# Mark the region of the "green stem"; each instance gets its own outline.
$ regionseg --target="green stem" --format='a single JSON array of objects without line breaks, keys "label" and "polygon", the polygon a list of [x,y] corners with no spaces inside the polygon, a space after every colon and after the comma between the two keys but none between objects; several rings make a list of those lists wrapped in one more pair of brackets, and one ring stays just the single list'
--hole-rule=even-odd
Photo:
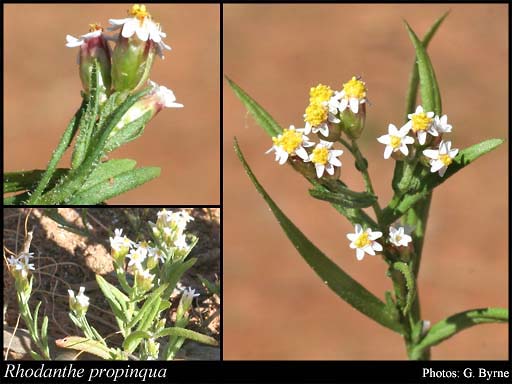
[{"label": "green stem", "polygon": [[[356,160],[356,167],[361,173],[363,177],[365,185],[366,191],[371,194],[375,195],[374,189],[371,180],[370,176],[368,172],[368,168],[367,161],[362,154],[359,148],[356,140],[352,140],[352,146],[347,146],[347,149],[352,149],[352,153]],[[381,208],[377,200],[372,204],[374,210],[377,220],[380,226],[382,212]]]}]

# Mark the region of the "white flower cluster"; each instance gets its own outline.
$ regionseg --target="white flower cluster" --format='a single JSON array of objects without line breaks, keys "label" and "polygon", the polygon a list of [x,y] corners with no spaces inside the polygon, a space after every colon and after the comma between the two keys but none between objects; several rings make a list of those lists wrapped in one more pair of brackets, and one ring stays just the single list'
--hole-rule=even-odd
[{"label": "white flower cluster", "polygon": [[[309,98],[309,104],[305,111],[304,118],[305,128],[296,128],[292,125],[276,137],[272,138],[274,144],[266,153],[275,151],[275,160],[284,165],[290,157],[296,156],[304,162],[312,162],[315,166],[317,178],[321,178],[326,171],[329,175],[334,175],[336,167],[341,167],[342,162],[337,158],[343,154],[343,150],[333,149],[334,142],[328,140],[331,132],[330,128],[341,122],[340,118],[342,113],[347,109],[356,114],[360,112],[360,105],[367,101],[365,83],[354,76],[350,81],[344,84],[342,91],[334,91],[328,86],[320,84],[310,89]],[[319,143],[311,142],[308,136],[311,133],[319,134]]]},{"label": "white flower cluster", "polygon": [[[163,49],[171,50],[171,47],[165,44],[162,39],[167,36],[161,29],[160,24],[153,21],[151,16],[144,5],[136,4],[130,8],[128,12],[131,17],[120,19],[109,19],[109,23],[113,26],[108,28],[109,32],[121,29],[121,35],[126,38],[130,38],[135,35],[140,40],[145,42],[149,40],[153,42],[157,48],[157,52],[162,59],[163,57]],[[78,38],[68,35],[65,37],[67,42],[66,46],[71,48],[80,46],[89,39],[102,36],[107,40],[116,40],[116,37],[104,35],[102,26],[95,24],[91,24],[89,33],[82,35]]]},{"label": "white flower cluster", "polygon": [[[356,257],[358,261],[363,260],[364,256],[366,253],[375,257],[375,252],[379,252],[383,250],[383,246],[379,242],[375,241],[383,236],[382,232],[378,231],[373,231],[368,227],[365,231],[360,224],[355,224],[355,233],[350,233],[346,235],[351,242],[349,246],[353,249],[356,249]],[[391,244],[397,247],[408,247],[408,244],[412,241],[412,237],[406,233],[406,229],[403,227],[396,228],[390,225],[389,230],[389,237],[388,239]]]},{"label": "white flower cluster", "polygon": [[27,252],[22,252],[17,256],[11,256],[7,261],[8,265],[11,270],[11,273],[15,276],[19,276],[23,279],[27,279],[30,270],[35,270],[34,264],[30,263],[30,259],[33,258],[33,253]]},{"label": "white flower cluster", "polygon": [[[408,135],[411,131],[420,145],[425,145],[428,135],[435,137],[442,137],[443,134],[451,132],[452,126],[447,123],[447,114],[440,117],[431,112],[425,112],[422,106],[417,106],[415,112],[408,115],[409,121],[399,129],[394,124],[389,124],[388,129],[388,134],[380,136],[377,140],[381,143],[386,145],[384,152],[384,159],[389,159],[393,153],[399,152],[406,157],[409,153],[409,148],[406,146],[415,143],[414,137]],[[451,149],[451,141],[445,141],[441,140],[437,149],[427,149],[423,150],[423,154],[429,159],[432,173],[438,172],[441,177],[444,176],[448,166],[453,162],[453,158],[457,155],[459,149]]]}]

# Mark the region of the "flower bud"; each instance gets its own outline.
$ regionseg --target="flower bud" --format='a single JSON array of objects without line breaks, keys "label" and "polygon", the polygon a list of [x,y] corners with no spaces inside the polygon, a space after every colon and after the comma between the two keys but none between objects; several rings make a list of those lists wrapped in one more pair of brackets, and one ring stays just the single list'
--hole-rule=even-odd
[{"label": "flower bud", "polygon": [[151,81],[149,83],[152,88],[151,92],[136,102],[125,114],[110,135],[114,135],[119,129],[143,116],[150,111],[150,115],[148,121],[154,117],[157,113],[165,107],[174,108],[179,108],[183,107],[183,104],[176,103],[176,98],[173,91],[163,86],[161,86]]},{"label": "flower bud", "polygon": [[98,75],[101,88],[100,92],[102,101],[106,100],[107,95],[110,93],[111,81],[111,64],[110,59],[111,55],[109,46],[103,33],[103,29],[97,24],[90,24],[90,32],[84,35],[79,39],[69,35],[66,36],[67,43],[66,47],[80,47],[80,51],[78,57],[79,71],[80,77],[85,93],[89,94],[91,86],[90,82],[93,65],[95,61],[98,63],[99,69]]},{"label": "flower bud", "polygon": [[185,313],[189,310],[192,303],[193,298],[198,297],[200,293],[195,293],[195,290],[190,288],[185,289],[182,296],[178,306],[177,313],[177,319],[182,318]]},{"label": "flower bud", "polygon": [[361,104],[357,113],[355,113],[349,109],[344,110],[340,115],[342,130],[348,137],[354,140],[359,138],[364,128],[365,124],[366,109],[365,104]]}]

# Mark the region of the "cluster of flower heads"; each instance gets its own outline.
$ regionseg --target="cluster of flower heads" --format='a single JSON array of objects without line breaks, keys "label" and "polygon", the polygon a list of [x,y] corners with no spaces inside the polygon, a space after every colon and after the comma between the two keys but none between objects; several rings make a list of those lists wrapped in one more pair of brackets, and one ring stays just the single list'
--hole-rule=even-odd
[{"label": "cluster of flower heads", "polygon": [[[334,91],[328,86],[321,84],[311,88],[309,94],[309,104],[305,111],[304,118],[305,128],[296,128],[292,125],[276,137],[272,138],[273,146],[267,152],[275,151],[275,160],[282,164],[286,163],[289,157],[297,157],[306,163],[310,162],[314,164],[317,177],[321,178],[326,171],[329,175],[334,175],[336,167],[341,167],[342,162],[337,158],[343,154],[343,150],[333,148],[334,143],[339,137],[341,129],[352,138],[357,138],[360,134],[364,125],[366,96],[367,92],[365,83],[359,78],[354,77],[345,84],[344,82],[342,91]],[[319,139],[318,143],[309,140],[308,135],[312,133],[317,134]]]},{"label": "cluster of flower heads", "polygon": [[[123,91],[134,92],[143,88],[148,84],[151,88],[151,92],[139,101],[140,105],[134,105],[132,114],[136,113],[135,119],[143,115],[146,111],[151,110],[155,114],[164,107],[184,107],[177,102],[173,91],[148,80],[155,53],[164,58],[163,52],[172,48],[163,41],[166,36],[159,23],[155,22],[144,5],[135,4],[128,11],[129,17],[121,19],[109,19],[111,27],[106,30],[111,31],[120,30],[118,35],[112,36],[107,35],[99,23],[89,24],[89,32],[77,38],[70,35],[66,36],[66,46],[72,48],[79,47],[78,61],[81,79],[85,92],[89,93],[91,86],[90,79],[93,63],[97,62],[100,70],[98,73],[100,85],[104,88],[100,93],[100,101],[104,102],[112,91]],[[115,41],[115,47],[112,51],[107,41]]]},{"label": "cluster of flower heads", "polygon": [[[365,253],[375,256],[375,252],[379,252],[383,250],[383,246],[378,242],[376,240],[382,237],[383,233],[379,231],[373,231],[368,227],[365,231],[360,224],[355,224],[355,233],[350,233],[346,235],[351,242],[349,246],[353,249],[356,249],[356,254],[357,260],[363,260]],[[389,229],[389,235],[388,240],[394,247],[408,247],[410,242],[412,241],[412,237],[406,233],[405,227],[401,226],[397,228],[390,226]]]},{"label": "cluster of flower heads", "polygon": [[35,269],[34,264],[30,263],[30,261],[33,257],[33,253],[29,252],[22,252],[15,256],[11,255],[7,262],[11,272],[15,278],[18,278],[22,280],[27,280],[29,275],[30,271]]},{"label": "cluster of flower heads", "polygon": [[136,286],[143,291],[147,291],[153,287],[155,275],[150,272],[159,266],[160,262],[164,262],[168,259],[180,259],[188,254],[194,245],[187,242],[187,238],[184,232],[189,221],[194,219],[185,211],[174,212],[164,209],[158,212],[156,224],[149,221],[154,237],[158,240],[158,244],[152,245],[145,241],[135,243],[124,234],[122,229],[115,229],[114,236],[110,238],[110,243],[112,250],[112,255],[114,259],[118,264],[123,265],[126,257],[128,260],[127,267],[128,271],[134,273]]},{"label": "cluster of flower heads", "polygon": [[[392,155],[398,159],[408,156],[410,152],[408,146],[415,143],[415,137],[420,146],[427,145],[438,145],[436,149],[429,148],[423,150],[423,154],[429,159],[430,167],[430,171],[433,173],[437,172],[442,177],[458,152],[458,149],[451,149],[451,141],[446,141],[442,140],[443,134],[451,132],[452,126],[447,123],[447,114],[440,117],[431,112],[425,112],[422,106],[417,106],[416,111],[408,116],[409,121],[399,129],[394,124],[389,124],[388,129],[388,134],[380,136],[377,140],[381,143],[386,145],[384,152],[384,159],[389,159]],[[412,136],[407,135],[412,132]]]}]

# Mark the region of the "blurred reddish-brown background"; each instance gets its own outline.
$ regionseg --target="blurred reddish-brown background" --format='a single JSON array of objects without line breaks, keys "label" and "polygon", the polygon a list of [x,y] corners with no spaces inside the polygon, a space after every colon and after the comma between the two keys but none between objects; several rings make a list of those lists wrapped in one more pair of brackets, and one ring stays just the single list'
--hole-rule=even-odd
[{"label": "blurred reddish-brown background", "polygon": [[[430,44],[429,51],[442,92],[443,108],[454,128],[451,138],[456,148],[464,148],[491,137],[508,138],[508,30],[506,5],[224,5],[224,72],[264,106],[282,126],[303,126],[302,115],[307,104],[309,88],[321,82],[337,89],[354,74],[362,75],[367,84],[372,105],[367,110],[367,125],[360,144],[369,161],[369,169],[382,206],[391,198],[390,180],[394,163],[382,159],[383,147],[375,139],[386,131],[388,123],[402,124],[405,91],[414,53],[402,21],[404,17],[419,35],[423,36],[435,19],[451,8],[451,13]],[[289,167],[280,167],[271,156],[263,154],[272,144],[224,82],[224,320],[224,358],[229,359],[406,359],[404,347],[400,337],[357,312],[326,288],[298,254],[245,174],[232,149],[233,137],[237,136],[244,154],[260,181],[277,203],[305,234],[339,265],[381,298],[385,289],[391,289],[383,260],[367,256],[363,262],[358,262],[345,236],[353,228],[326,203],[308,197],[307,183]],[[490,306],[508,307],[508,260],[507,147],[506,143],[438,188],[434,194],[419,281],[423,317],[434,323],[449,315],[466,309]],[[433,349],[433,359],[508,359],[508,325],[476,325]],[[363,190],[363,183],[347,152],[343,157],[342,178],[356,190]]]},{"label": "blurred reddish-brown background", "polygon": [[[165,54],[165,60],[155,59],[150,79],[173,90],[179,102],[186,106],[182,109],[165,109],[148,125],[142,137],[113,152],[110,158],[131,158],[136,160],[139,166],[160,166],[162,175],[147,184],[108,201],[113,204],[218,204],[220,200],[220,106],[219,55],[220,18],[219,4],[162,5],[148,4],[148,10],[167,34],[165,41],[173,50]],[[125,18],[131,4],[55,5],[4,5],[4,111],[4,169],[8,171],[26,169],[44,169],[64,130],[80,103],[80,83],[76,61],[77,49],[65,48],[65,34],[78,36],[87,32],[89,23],[98,22],[107,27],[109,18]],[[68,166],[70,155],[64,158],[63,166]]]}]

